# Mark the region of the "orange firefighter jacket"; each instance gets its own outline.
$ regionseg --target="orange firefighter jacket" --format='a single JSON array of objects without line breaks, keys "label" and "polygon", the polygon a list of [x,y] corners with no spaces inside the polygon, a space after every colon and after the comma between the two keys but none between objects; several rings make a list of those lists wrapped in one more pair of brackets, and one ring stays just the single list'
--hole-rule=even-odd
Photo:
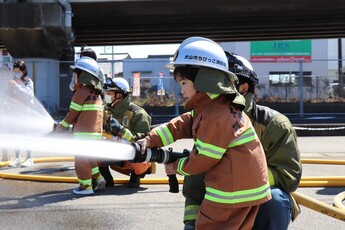
[{"label": "orange firefighter jacket", "polygon": [[160,147],[164,145],[170,144],[181,138],[189,138],[191,133],[194,140],[195,148],[187,158],[181,158],[175,162],[175,168],[179,174],[187,176],[192,175],[196,175],[206,171],[205,184],[206,188],[206,192],[203,203],[218,207],[238,208],[258,205],[265,202],[271,198],[266,161],[264,151],[260,143],[248,117],[229,102],[226,97],[221,95],[212,100],[207,93],[198,92],[187,104],[185,109],[193,109],[194,115],[184,114],[168,123],[155,128],[151,131],[149,136],[150,142],[150,147]]},{"label": "orange firefighter jacket", "polygon": [[102,135],[103,127],[103,102],[101,96],[94,91],[90,86],[83,85],[82,88],[78,89],[74,94],[70,105],[70,109],[68,113],[60,124],[67,129],[70,125],[74,125],[74,136],[82,138],[101,139]]}]

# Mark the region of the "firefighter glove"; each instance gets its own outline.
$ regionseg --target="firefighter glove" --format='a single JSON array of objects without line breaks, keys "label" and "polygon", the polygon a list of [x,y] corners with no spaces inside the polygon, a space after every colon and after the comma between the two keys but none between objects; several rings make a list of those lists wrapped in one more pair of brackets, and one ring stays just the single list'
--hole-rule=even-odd
[{"label": "firefighter glove", "polygon": [[111,135],[117,135],[115,136],[119,135],[119,131],[120,133],[124,128],[125,127],[121,125],[115,118],[111,118],[108,123],[109,124],[104,127],[104,128],[106,132],[113,134]]}]

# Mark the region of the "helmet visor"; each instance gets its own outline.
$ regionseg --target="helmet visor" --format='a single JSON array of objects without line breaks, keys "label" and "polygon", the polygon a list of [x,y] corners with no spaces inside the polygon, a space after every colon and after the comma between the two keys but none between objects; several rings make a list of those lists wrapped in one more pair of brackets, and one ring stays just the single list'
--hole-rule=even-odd
[{"label": "helmet visor", "polygon": [[111,90],[117,92],[119,92],[123,94],[124,94],[128,93],[126,92],[114,82],[112,78],[107,78],[105,83],[104,84],[103,89],[104,91]]}]

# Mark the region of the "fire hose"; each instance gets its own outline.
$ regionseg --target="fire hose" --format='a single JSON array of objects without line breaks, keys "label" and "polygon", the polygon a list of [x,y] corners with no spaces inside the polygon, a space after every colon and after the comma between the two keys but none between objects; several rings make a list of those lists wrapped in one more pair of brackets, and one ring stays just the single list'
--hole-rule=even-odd
[{"label": "fire hose", "polygon": [[307,196],[298,192],[294,192],[290,194],[293,196],[297,203],[313,210],[317,211],[321,213],[337,219],[340,220],[345,221],[345,211],[344,206],[341,205],[341,209],[340,207],[334,207],[325,203],[315,199]]},{"label": "fire hose", "polygon": [[[290,193],[295,199],[297,203],[313,210],[337,219],[340,220],[345,221],[345,208],[342,202],[345,198],[345,192],[339,193],[334,199],[334,207],[325,203],[305,195],[298,192]],[[188,155],[188,151],[184,151],[184,155],[180,155],[183,153],[174,152],[170,149],[166,150],[157,148],[159,149],[150,149],[145,155],[138,155],[139,158],[133,160],[138,161],[154,161],[158,163],[165,163],[172,162],[180,157]],[[322,187],[345,186],[345,176],[332,176],[326,177],[310,176],[308,177],[302,177],[299,187]],[[0,172],[0,178],[33,181],[52,182],[73,183],[77,183],[77,177],[71,177],[46,176],[36,175],[24,175]],[[170,189],[176,189],[176,185],[178,193],[178,184],[183,184],[183,178],[178,178],[175,179],[154,178],[148,179],[141,179],[142,184],[165,184],[169,182],[171,187]],[[75,157],[59,157],[57,158],[42,158],[34,159],[35,164],[36,163],[63,161],[73,161]],[[303,163],[322,164],[345,164],[345,161],[339,160],[321,160],[314,159],[310,161],[311,160],[302,160]],[[116,183],[121,184],[127,183],[129,179],[115,179]],[[0,167],[8,166],[9,162],[0,162]],[[140,147],[136,147],[137,151],[140,151]]]}]

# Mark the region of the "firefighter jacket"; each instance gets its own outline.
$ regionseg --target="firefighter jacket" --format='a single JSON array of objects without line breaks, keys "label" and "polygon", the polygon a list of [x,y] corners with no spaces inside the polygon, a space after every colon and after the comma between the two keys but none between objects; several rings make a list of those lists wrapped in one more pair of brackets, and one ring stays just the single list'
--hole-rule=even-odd
[{"label": "firefighter jacket", "polygon": [[84,85],[75,92],[72,98],[68,114],[66,116],[60,124],[61,125],[66,128],[69,128],[70,124],[74,126],[74,136],[80,138],[101,139],[103,130],[103,101],[100,95],[94,91],[92,87]]},{"label": "firefighter jacket", "polygon": [[261,142],[265,152],[268,168],[270,185],[282,189],[284,192],[289,193],[296,190],[300,181],[302,173],[302,167],[299,149],[297,143],[297,135],[292,125],[286,116],[274,110],[264,106],[257,105],[253,98],[253,94],[247,94],[246,99],[247,104],[246,107],[245,112],[251,120],[255,130]]},{"label": "firefighter jacket", "polygon": [[[119,123],[125,127],[120,131],[119,136],[123,139],[130,142],[136,140],[138,135],[144,135],[150,131],[151,122],[151,118],[144,109],[139,106],[135,104],[130,102],[130,94],[121,101],[113,107],[106,106],[105,111],[105,122],[108,122],[110,116],[118,120]],[[136,163],[131,163],[128,161],[124,161],[124,166],[109,165],[112,169],[124,174],[129,175],[133,171],[136,175],[140,175],[147,172],[149,168],[150,173],[155,173],[155,163],[148,162]],[[117,139],[114,136],[110,139]],[[106,133],[103,135],[106,136]],[[151,166],[154,165],[154,167]]]},{"label": "firefighter jacket", "polygon": [[193,109],[194,116],[191,120],[191,114],[184,114],[168,123],[155,128],[151,131],[149,136],[150,142],[150,147],[160,147],[167,144],[170,144],[181,138],[189,138],[191,133],[194,141],[195,148],[187,158],[181,158],[174,163],[176,171],[183,176],[196,175],[206,171],[205,183],[206,191],[204,199],[205,204],[219,207],[234,208],[238,208],[258,205],[265,202],[271,198],[267,172],[267,167],[264,152],[248,117],[234,106],[224,95],[219,95],[213,99],[206,93],[199,92],[186,103],[186,109]]},{"label": "firefighter jacket", "polygon": [[125,127],[122,131],[122,138],[129,141],[133,141],[133,136],[139,133],[146,133],[150,131],[151,122],[151,118],[144,109],[139,106],[135,104],[130,102],[130,95],[126,97],[114,107],[106,106],[105,109],[105,123],[108,122],[110,115],[114,118],[118,120],[119,123]]}]

